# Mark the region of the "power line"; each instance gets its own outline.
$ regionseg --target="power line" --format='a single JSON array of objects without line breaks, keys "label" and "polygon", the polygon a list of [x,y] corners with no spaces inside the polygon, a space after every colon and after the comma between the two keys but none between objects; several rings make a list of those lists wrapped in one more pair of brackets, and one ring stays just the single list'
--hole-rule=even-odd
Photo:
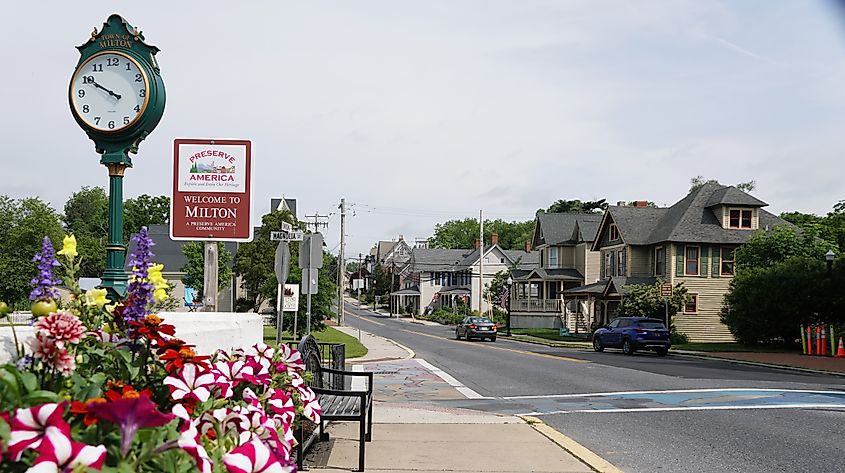
[{"label": "power line", "polygon": [[313,226],[315,232],[319,232],[320,228],[328,227],[328,223],[329,215],[321,215],[317,213],[313,215],[307,215],[303,216],[307,219],[313,218],[315,220],[312,222],[305,222],[305,225],[309,227]]}]

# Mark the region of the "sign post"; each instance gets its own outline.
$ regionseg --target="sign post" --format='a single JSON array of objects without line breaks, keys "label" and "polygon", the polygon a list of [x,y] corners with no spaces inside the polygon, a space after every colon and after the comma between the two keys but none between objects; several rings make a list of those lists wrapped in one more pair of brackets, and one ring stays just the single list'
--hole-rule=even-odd
[{"label": "sign post", "polygon": [[289,243],[286,241],[281,241],[278,245],[276,251],[274,269],[278,284],[277,289],[276,314],[277,316],[276,325],[276,342],[277,346],[281,342],[283,327],[283,313],[282,308],[283,290],[289,274],[290,258]]},{"label": "sign post", "polygon": [[299,265],[302,270],[303,291],[306,295],[306,320],[307,326],[306,333],[311,334],[311,295],[317,293],[318,289],[318,272],[323,264],[323,236],[319,233],[304,235],[304,240],[300,243],[299,261]]},{"label": "sign post", "polygon": [[246,140],[184,139],[174,139],[173,182],[171,201],[170,236],[174,240],[204,241],[204,311],[216,311],[218,296],[218,241],[248,242],[252,240],[253,234],[251,198],[251,142]]},{"label": "sign post", "polygon": [[661,296],[664,300],[665,306],[665,322],[667,329],[671,330],[670,324],[669,307],[669,300],[672,296],[673,290],[671,283],[663,283],[660,287],[660,292]]}]

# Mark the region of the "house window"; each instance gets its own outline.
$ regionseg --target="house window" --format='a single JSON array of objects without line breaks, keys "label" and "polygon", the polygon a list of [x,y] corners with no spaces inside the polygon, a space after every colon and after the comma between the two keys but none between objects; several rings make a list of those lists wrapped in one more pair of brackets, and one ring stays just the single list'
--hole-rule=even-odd
[{"label": "house window", "polygon": [[698,314],[698,294],[689,294],[690,298],[686,303],[684,307],[684,314]]},{"label": "house window", "polygon": [[665,251],[663,247],[656,247],[655,250],[655,266],[654,275],[659,276],[664,275],[665,269]]},{"label": "house window", "polygon": [[722,247],[721,250],[721,275],[733,275],[735,271],[734,252],[734,248]]},{"label": "house window", "polygon": [[557,268],[558,266],[558,248],[556,247],[550,247],[549,250],[549,262],[548,267],[551,268]]},{"label": "house window", "polygon": [[688,246],[685,250],[685,275],[699,275],[699,247]]},{"label": "house window", "polygon": [[614,251],[606,251],[605,254],[604,277],[609,277],[613,275],[613,259]]},{"label": "house window", "polygon": [[617,256],[616,258],[618,262],[616,276],[625,276],[626,268],[626,252],[625,249],[617,251]]},{"label": "house window", "polygon": [[734,229],[752,229],[752,210],[748,209],[747,210],[739,209],[731,209],[730,212],[729,224],[729,228]]},{"label": "house window", "polygon": [[609,241],[614,241],[619,239],[619,232],[617,227],[615,224],[611,224],[609,230]]}]

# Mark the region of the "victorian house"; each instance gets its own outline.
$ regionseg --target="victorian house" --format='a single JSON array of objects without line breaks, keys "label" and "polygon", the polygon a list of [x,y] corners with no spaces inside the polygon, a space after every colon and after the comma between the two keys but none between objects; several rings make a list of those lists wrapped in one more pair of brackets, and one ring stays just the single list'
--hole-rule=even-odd
[{"label": "victorian house", "polygon": [[791,224],[763,209],[766,203],[734,187],[715,184],[706,184],[690,192],[680,201],[668,208],[653,208],[644,202],[609,207],[603,215],[591,249],[599,255],[600,280],[592,284],[563,290],[563,300],[575,300],[590,321],[599,324],[608,322],[618,315],[618,306],[633,284],[653,284],[658,281],[674,284],[683,283],[691,298],[681,311],[672,318],[677,330],[686,334],[691,341],[702,342],[733,341],[733,337],[718,316],[735,270],[734,251],[757,231]]}]

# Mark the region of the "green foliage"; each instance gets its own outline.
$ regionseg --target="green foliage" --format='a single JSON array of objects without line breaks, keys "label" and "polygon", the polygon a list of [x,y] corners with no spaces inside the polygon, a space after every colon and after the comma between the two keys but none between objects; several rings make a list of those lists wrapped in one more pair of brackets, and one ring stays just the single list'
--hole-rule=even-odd
[{"label": "green foliage", "polygon": [[57,212],[38,198],[12,199],[6,196],[0,196],[0,300],[6,301],[11,306],[17,306],[26,302],[31,289],[30,281],[36,270],[36,265],[32,260],[33,255],[40,250],[43,238],[47,236],[60,247],[64,233]]},{"label": "green foliage", "polygon": [[822,239],[838,248],[839,252],[845,251],[845,199],[834,205],[833,210],[823,217],[817,216],[813,214],[806,214],[798,212],[792,212],[780,214],[782,218],[799,227],[805,232]]},{"label": "green foliage", "polygon": [[[182,280],[185,286],[195,288],[200,295],[204,294],[204,243],[200,242],[192,242],[182,246],[182,251],[187,259],[187,263],[179,270],[185,273]],[[232,261],[232,255],[222,242],[218,242],[218,289],[221,290],[228,288],[232,281],[232,270],[229,263]]]},{"label": "green foliage", "polygon": [[143,226],[148,227],[155,224],[168,224],[170,215],[170,198],[166,196],[152,196],[144,194],[133,199],[129,199],[124,202],[124,238],[127,242],[132,233],[136,232]]},{"label": "green foliage", "polygon": [[[288,210],[277,210],[262,216],[262,226],[256,229],[253,241],[239,245],[239,249],[234,262],[234,273],[242,279],[242,286],[246,292],[246,298],[252,311],[258,312],[263,303],[268,300],[268,294],[275,294],[277,285],[273,269],[277,242],[270,241],[270,232],[280,230],[282,222],[289,223],[297,229],[302,229],[301,225]],[[293,264],[299,260],[294,254],[298,255],[297,244],[290,245]],[[291,276],[295,272],[292,267]]]},{"label": "green foliage", "polygon": [[398,277],[378,263],[377,264],[374,270],[374,288],[375,294],[383,296],[399,289],[399,284]]},{"label": "green foliage", "polygon": [[[452,220],[436,225],[434,235],[430,241],[431,248],[470,249],[475,247],[475,242],[479,236],[479,226],[478,219],[472,218],[466,218],[461,220]],[[490,245],[493,232],[498,235],[499,246],[504,249],[520,249],[524,247],[525,242],[530,241],[532,237],[534,225],[533,221],[517,222],[518,221],[508,222],[501,219],[485,220],[484,229],[484,238],[486,247]]]},{"label": "green foliage", "polygon": [[[661,281],[658,281],[651,285],[631,285],[627,287],[630,292],[623,299],[619,306],[619,313],[628,316],[653,317],[663,319],[665,316],[665,298],[661,297],[660,292]],[[672,295],[669,299],[669,314],[673,315],[680,311],[689,298],[688,292],[682,283],[674,285]]]},{"label": "green foliage", "polygon": [[808,232],[798,232],[795,228],[782,226],[766,231],[758,231],[744,244],[735,250],[735,259],[738,270],[743,268],[748,269],[769,267],[792,257],[806,258],[811,260],[824,261],[824,255],[831,248],[831,244],[823,240],[818,239],[812,234]]},{"label": "green foliage", "polygon": [[505,309],[507,308],[501,306],[501,296],[507,284],[507,280],[510,274],[509,271],[503,270],[495,274],[489,285],[486,286],[484,290],[484,297],[489,300],[495,305]]},{"label": "green foliage", "polygon": [[77,250],[80,256],[80,277],[98,277],[102,275],[105,265],[107,236],[108,230],[108,198],[103,187],[82,187],[80,191],[74,193],[65,204],[63,219],[68,232],[76,236],[78,246]]},{"label": "green foliage", "polygon": [[608,206],[606,199],[602,199],[594,201],[583,201],[576,199],[574,200],[558,200],[546,209],[540,209],[536,212],[537,214],[546,213],[578,213],[591,214],[602,213]]},{"label": "green foliage", "polygon": [[721,315],[722,322],[726,324],[739,342],[750,345],[758,343],[775,344],[790,344],[800,337],[799,325],[814,322],[842,322],[845,308],[842,295],[845,291],[845,266],[841,258],[829,277],[824,262],[818,259],[796,256],[769,266],[758,266],[739,270],[731,283]]},{"label": "green foliage", "polygon": [[[704,176],[699,175],[690,179],[690,188],[688,192],[691,192],[707,184],[714,184],[721,185],[720,181],[713,179],[704,179]],[[733,186],[739,190],[747,193],[756,189],[756,180],[751,180],[746,182],[741,182]]]}]

